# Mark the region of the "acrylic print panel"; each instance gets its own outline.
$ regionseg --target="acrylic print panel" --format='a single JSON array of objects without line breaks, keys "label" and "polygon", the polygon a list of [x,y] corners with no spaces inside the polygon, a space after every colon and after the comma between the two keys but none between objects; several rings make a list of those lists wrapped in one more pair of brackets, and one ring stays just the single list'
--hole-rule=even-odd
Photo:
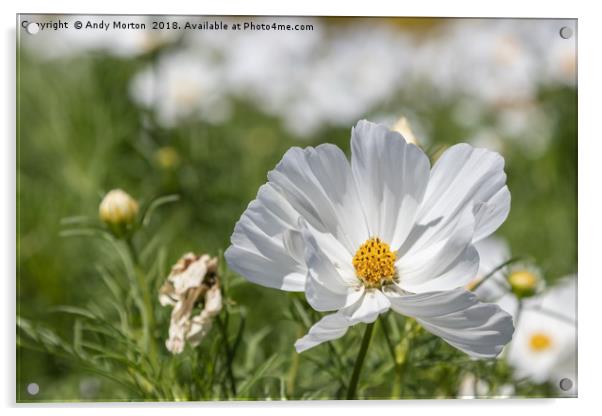
[{"label": "acrylic print panel", "polygon": [[576,65],[577,24],[576,20],[500,19],[19,15],[18,22],[18,233],[17,402],[500,398],[573,397],[577,396],[576,265],[577,98]]}]

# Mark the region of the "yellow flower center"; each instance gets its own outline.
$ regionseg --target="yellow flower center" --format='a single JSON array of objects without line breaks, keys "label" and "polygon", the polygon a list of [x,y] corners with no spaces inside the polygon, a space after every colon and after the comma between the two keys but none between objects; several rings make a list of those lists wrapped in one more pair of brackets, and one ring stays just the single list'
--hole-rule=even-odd
[{"label": "yellow flower center", "polygon": [[529,342],[529,347],[535,352],[541,352],[546,350],[550,348],[552,344],[552,340],[547,334],[538,332],[531,335]]},{"label": "yellow flower center", "polygon": [[391,282],[395,277],[396,273],[394,265],[396,258],[395,253],[391,251],[390,246],[378,238],[370,238],[360,246],[352,260],[357,275],[364,283],[367,287],[379,287],[384,282]]},{"label": "yellow flower center", "polygon": [[511,274],[508,279],[509,283],[514,287],[523,289],[527,289],[531,290],[536,288],[538,278],[532,273],[528,271],[518,271]]}]

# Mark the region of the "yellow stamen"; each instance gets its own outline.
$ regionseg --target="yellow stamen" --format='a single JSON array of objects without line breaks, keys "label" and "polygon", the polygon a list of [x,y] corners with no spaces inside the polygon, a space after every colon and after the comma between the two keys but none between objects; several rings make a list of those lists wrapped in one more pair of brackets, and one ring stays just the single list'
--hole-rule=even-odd
[{"label": "yellow stamen", "polygon": [[535,352],[541,352],[550,348],[552,344],[552,340],[547,334],[538,332],[531,335],[529,342],[529,347]]},{"label": "yellow stamen", "polygon": [[352,262],[358,276],[364,283],[367,287],[379,287],[384,282],[392,282],[396,275],[394,264],[396,260],[396,254],[390,250],[390,246],[378,238],[370,238],[360,246],[353,258]]}]

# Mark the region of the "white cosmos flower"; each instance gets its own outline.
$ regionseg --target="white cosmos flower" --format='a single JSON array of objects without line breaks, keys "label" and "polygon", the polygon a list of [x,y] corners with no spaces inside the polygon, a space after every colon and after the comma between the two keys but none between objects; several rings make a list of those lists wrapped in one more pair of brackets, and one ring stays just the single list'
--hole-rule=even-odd
[{"label": "white cosmos flower", "polygon": [[331,312],[314,325],[295,345],[298,352],[343,336],[349,327],[361,322],[370,323],[389,309],[414,318],[426,329],[459,349],[477,357],[495,357],[511,338],[513,330],[512,319],[496,305],[480,302],[474,294],[463,288],[477,273],[479,258],[473,243],[491,234],[508,216],[511,196],[505,184],[504,161],[499,154],[461,144],[449,148],[431,169],[428,157],[417,147],[407,143],[400,134],[366,121],[360,121],[352,131],[351,146],[352,150],[351,165],[340,148],[330,144],[289,150],[275,169],[268,173],[268,183],[262,186],[236,225],[225,257],[230,267],[251,281],[262,285],[287,291],[304,291],[309,304],[317,311]]},{"label": "white cosmos flower", "polygon": [[570,378],[573,383],[573,389],[567,393],[576,393],[577,349],[576,313],[577,283],[576,275],[563,279],[561,284],[551,288],[543,294],[529,300],[525,305],[519,317],[515,334],[511,344],[509,344],[507,357],[508,363],[514,367],[517,377],[527,377],[538,383],[549,381],[558,386],[560,381],[564,378]]}]

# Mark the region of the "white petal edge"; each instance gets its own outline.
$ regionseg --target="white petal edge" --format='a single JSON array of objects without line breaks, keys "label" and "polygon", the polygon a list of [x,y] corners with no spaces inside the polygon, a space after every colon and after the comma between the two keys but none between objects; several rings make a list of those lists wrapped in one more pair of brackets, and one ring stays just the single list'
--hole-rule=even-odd
[{"label": "white petal edge", "polygon": [[361,299],[354,304],[340,310],[333,314],[327,315],[313,325],[305,336],[296,341],[295,348],[299,353],[314,347],[324,342],[330,341],[342,337],[346,332],[349,327],[359,323],[371,323],[375,321],[381,313],[388,311],[391,305],[388,298],[379,290],[375,289],[365,291]]},{"label": "white petal edge", "polygon": [[322,343],[340,338],[346,333],[348,328],[351,324],[348,319],[339,312],[324,316],[322,319],[312,326],[306,335],[295,342],[295,348],[298,353],[301,353]]},{"label": "white petal edge", "polygon": [[506,175],[504,171],[504,158],[497,153],[463,144],[453,146],[446,150],[432,168],[430,178],[422,204],[416,218],[419,225],[436,223],[437,227],[430,227],[425,230],[414,230],[414,244],[425,245],[440,238],[439,234],[445,234],[448,227],[452,226],[456,216],[469,208],[475,214],[476,224],[473,242],[486,237],[497,229],[507,217],[510,209],[510,194],[506,186]]},{"label": "white petal edge", "polygon": [[493,358],[497,356],[511,339],[514,331],[512,317],[497,305],[480,302],[474,293],[461,289],[451,291],[431,292],[416,295],[387,291],[391,304],[391,308],[401,314],[413,317],[428,331],[440,337],[449,344],[473,357],[480,358]]},{"label": "white petal edge", "polygon": [[[307,270],[304,264],[299,260],[303,257],[303,252],[294,252],[290,250],[300,251],[300,247],[292,242],[290,232],[294,233],[298,223],[298,215],[274,186],[267,184],[260,187],[256,199],[251,202],[235,226],[231,239],[232,245],[225,251],[225,258],[229,267],[252,282],[268,287],[289,291],[304,291]],[[288,239],[288,246],[284,243]]]}]

